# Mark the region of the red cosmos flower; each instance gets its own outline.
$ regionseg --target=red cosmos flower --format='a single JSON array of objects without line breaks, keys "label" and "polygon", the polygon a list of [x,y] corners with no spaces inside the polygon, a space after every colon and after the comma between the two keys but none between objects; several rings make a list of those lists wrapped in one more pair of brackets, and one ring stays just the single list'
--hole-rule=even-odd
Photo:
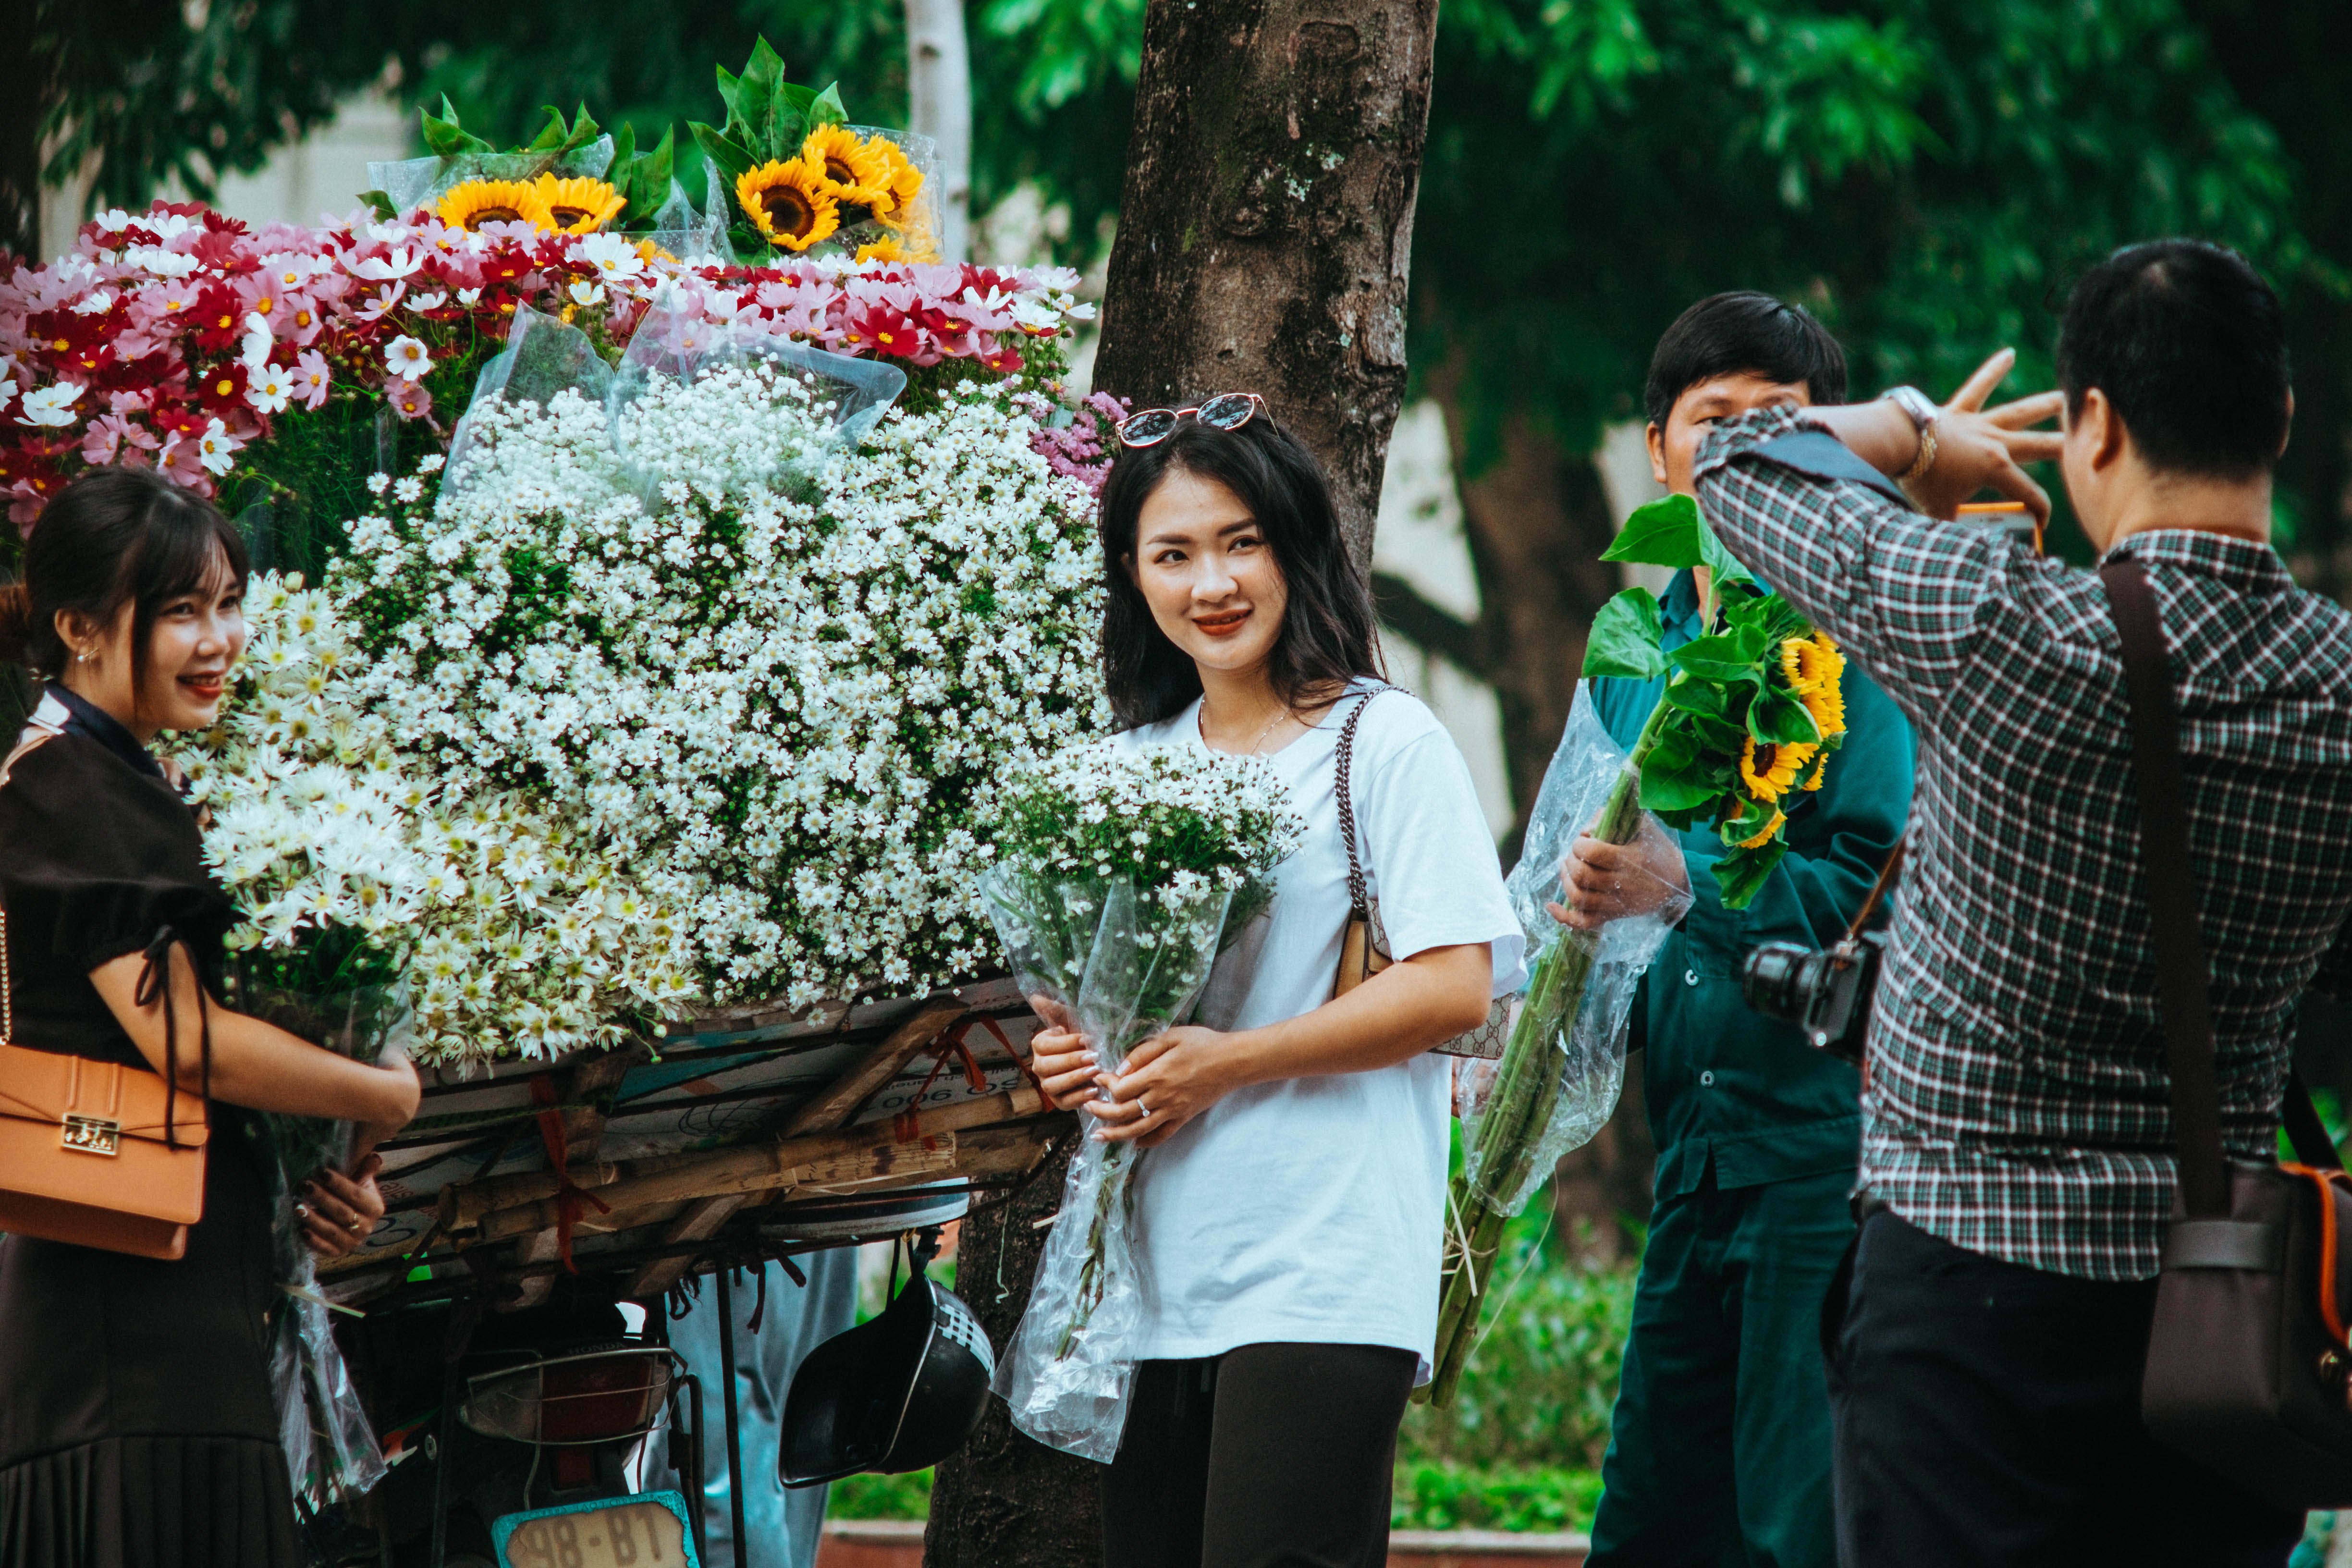
[{"label": "red cosmos flower", "polygon": [[232,286],[218,284],[204,288],[189,313],[194,329],[196,351],[205,353],[215,353],[238,342],[243,334],[244,304]]},{"label": "red cosmos flower", "polygon": [[1013,348],[1001,346],[992,352],[982,354],[982,362],[987,368],[999,374],[1009,374],[1021,371],[1024,363],[1019,353]]},{"label": "red cosmos flower", "polygon": [[221,218],[219,214],[206,213],[206,230],[188,251],[202,263],[230,275],[240,275],[259,270],[259,259],[244,242],[245,226],[239,220]]},{"label": "red cosmos flower", "polygon": [[243,406],[248,371],[241,362],[228,362],[203,371],[194,382],[198,399],[205,408],[226,418],[231,412]]},{"label": "red cosmos flower", "polygon": [[509,243],[494,246],[481,260],[480,272],[487,289],[525,290],[530,286],[526,280],[535,266],[534,260],[522,247]]},{"label": "red cosmos flower", "polygon": [[860,315],[852,315],[846,321],[845,342],[871,344],[877,353],[912,358],[920,349],[921,338],[919,324],[906,314],[885,305],[876,304]]}]

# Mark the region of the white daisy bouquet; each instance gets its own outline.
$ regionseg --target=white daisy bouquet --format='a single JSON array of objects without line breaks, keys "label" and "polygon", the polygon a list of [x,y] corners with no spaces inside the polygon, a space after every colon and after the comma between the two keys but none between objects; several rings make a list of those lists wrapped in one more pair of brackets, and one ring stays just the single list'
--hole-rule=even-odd
[{"label": "white daisy bouquet", "polygon": [[[1218,955],[1270,904],[1273,869],[1297,847],[1305,829],[1279,780],[1263,761],[1173,746],[1128,752],[1099,743],[1069,752],[1026,774],[1008,792],[997,818],[996,863],[980,882],[1010,963],[1043,1011],[1066,1018],[1115,1076],[1134,1047],[1189,1017]],[[1016,1426],[1042,1443],[1107,1462],[1118,1447],[1135,1363],[1127,1350],[1141,1313],[1128,1198],[1139,1151],[1133,1143],[1086,1141],[1070,1163],[1058,1222],[1042,1257],[1028,1308],[996,1375]]]}]

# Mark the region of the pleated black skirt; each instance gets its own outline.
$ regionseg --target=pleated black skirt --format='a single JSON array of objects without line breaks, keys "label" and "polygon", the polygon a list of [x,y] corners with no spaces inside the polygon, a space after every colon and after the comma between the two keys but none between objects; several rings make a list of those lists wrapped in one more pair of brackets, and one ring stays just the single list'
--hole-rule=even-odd
[{"label": "pleated black skirt", "polygon": [[300,1568],[292,1499],[268,1381],[264,1316],[272,1302],[268,1199],[247,1114],[216,1103],[203,1215],[181,1260],[165,1262],[18,1237],[0,1239],[0,1563],[15,1568]]}]

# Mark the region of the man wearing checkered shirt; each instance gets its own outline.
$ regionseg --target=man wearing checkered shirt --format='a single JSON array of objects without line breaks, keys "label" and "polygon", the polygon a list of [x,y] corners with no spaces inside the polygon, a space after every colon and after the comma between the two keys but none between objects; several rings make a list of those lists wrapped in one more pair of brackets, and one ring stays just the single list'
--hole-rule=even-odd
[{"label": "man wearing checkered shirt", "polygon": [[[2352,902],[2352,615],[2296,587],[2269,544],[2271,474],[2293,411],[2280,303],[2242,258],[2200,242],[2167,241],[2123,249],[2086,273],[2068,301],[2057,360],[2062,390],[1983,411],[2014,356],[1998,354],[1941,410],[1906,388],[1868,405],[1755,414],[1719,427],[1695,465],[1702,508],[1729,550],[1826,628],[1908,715],[1920,745],[1906,885],[1870,1028],[1860,1194],[1865,1211],[1846,1291],[1825,1309],[1841,1561],[1853,1568],[1960,1564],[2281,1564],[2299,1534],[2301,1518],[2268,1510],[2150,1438],[2137,1421],[2137,1393],[2176,1173],[2118,637],[2098,577],[2034,553],[2008,531],[1938,521],[1988,485],[2047,516],[2048,500],[2018,464],[2056,458],[2084,533],[2109,556],[2141,562],[2158,601],[2180,714],[2201,931],[2209,951],[2224,1142],[2238,1155],[2273,1156],[2297,996],[2343,957],[2336,940]],[[1897,505],[1885,476],[1900,476],[1919,511]]]}]

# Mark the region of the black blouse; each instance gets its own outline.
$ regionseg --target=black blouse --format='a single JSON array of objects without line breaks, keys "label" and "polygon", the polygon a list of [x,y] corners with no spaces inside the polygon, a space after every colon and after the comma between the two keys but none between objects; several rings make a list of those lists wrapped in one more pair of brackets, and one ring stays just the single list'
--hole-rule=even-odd
[{"label": "black blouse", "polygon": [[113,959],[150,948],[167,931],[187,946],[210,993],[219,996],[224,934],[242,918],[203,861],[200,828],[187,803],[167,784],[159,766],[120,723],[70,692],[52,685],[36,715],[36,724],[62,725],[63,731],[18,760],[0,795],[0,902],[5,909],[17,1046],[152,1069],[88,977]]}]

